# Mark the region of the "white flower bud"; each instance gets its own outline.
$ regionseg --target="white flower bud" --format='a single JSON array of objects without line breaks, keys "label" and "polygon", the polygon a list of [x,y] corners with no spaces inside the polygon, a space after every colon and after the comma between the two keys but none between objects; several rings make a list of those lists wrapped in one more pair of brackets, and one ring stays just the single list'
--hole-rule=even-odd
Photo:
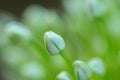
[{"label": "white flower bud", "polygon": [[32,36],[31,37],[31,32],[22,24],[18,22],[14,21],[15,22],[11,22],[7,24],[5,31],[7,36],[10,36],[15,35],[26,39],[30,39]]},{"label": "white flower bud", "polygon": [[57,75],[57,76],[56,80],[71,80],[69,74],[65,71],[62,72]]},{"label": "white flower bud", "polygon": [[89,66],[94,73],[98,75],[103,76],[105,73],[105,66],[104,62],[100,59],[99,58],[95,58],[91,60],[88,62],[88,64]]},{"label": "white flower bud", "polygon": [[[48,15],[49,11],[48,13],[48,10],[43,7],[39,5],[31,5],[27,7],[23,13],[23,19],[24,23],[25,23],[31,27],[34,27],[31,29],[37,28],[35,29],[41,30],[38,28],[44,28],[42,27],[46,26],[47,22],[46,24],[46,19]],[[49,18],[49,20],[50,20],[50,19]]]},{"label": "white flower bud", "polygon": [[59,35],[51,31],[49,31],[45,33],[44,36],[44,42],[47,49],[51,56],[52,55],[56,55],[60,53],[65,47],[65,43],[62,37]]},{"label": "white flower bud", "polygon": [[86,10],[87,12],[89,17],[97,17],[97,18],[102,16],[106,13],[107,9],[106,4],[105,6],[105,2],[103,2],[100,0],[89,0],[87,1]]},{"label": "white flower bud", "polygon": [[39,79],[44,79],[46,74],[45,71],[44,67],[41,65],[37,63],[39,62],[29,62],[24,65],[22,65],[21,69],[20,67],[20,71],[21,75],[22,75],[27,78],[29,78],[33,80],[39,80],[37,79],[41,80]]},{"label": "white flower bud", "polygon": [[91,76],[92,74],[90,69],[89,68],[84,62],[78,60],[73,63],[75,76],[77,79],[78,80],[88,80]]}]

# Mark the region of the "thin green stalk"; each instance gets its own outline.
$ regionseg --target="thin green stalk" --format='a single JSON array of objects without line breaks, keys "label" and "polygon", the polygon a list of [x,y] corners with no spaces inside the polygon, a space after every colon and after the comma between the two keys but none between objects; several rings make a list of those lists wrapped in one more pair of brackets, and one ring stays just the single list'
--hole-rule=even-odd
[{"label": "thin green stalk", "polygon": [[60,54],[69,67],[72,68],[72,63],[68,57],[63,50]]},{"label": "thin green stalk", "polygon": [[73,69],[71,60],[70,60],[64,51],[61,51],[60,55],[64,60],[69,68],[69,70],[72,75],[73,80],[75,80],[74,72]]}]

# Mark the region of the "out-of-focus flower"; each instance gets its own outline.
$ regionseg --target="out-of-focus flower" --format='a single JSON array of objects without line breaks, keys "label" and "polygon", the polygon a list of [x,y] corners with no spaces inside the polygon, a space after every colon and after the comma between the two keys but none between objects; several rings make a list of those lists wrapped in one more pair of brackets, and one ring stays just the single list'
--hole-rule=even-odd
[{"label": "out-of-focus flower", "polygon": [[43,7],[39,5],[32,5],[28,7],[27,7],[24,12],[23,15],[23,19],[24,23],[35,28],[37,28],[35,27],[41,28],[45,26],[46,26],[46,19],[49,12],[48,11],[48,10]]},{"label": "out-of-focus flower", "polygon": [[6,24],[16,19],[15,18],[12,14],[11,14],[7,12],[4,12],[0,11],[0,39],[1,37],[0,41],[0,45],[4,45],[6,42],[5,41],[5,37],[4,30],[6,26]]},{"label": "out-of-focus flower", "polygon": [[54,55],[52,56],[59,54],[65,47],[65,43],[62,37],[54,32],[50,31],[46,32],[45,31],[44,38],[44,42],[48,52],[51,54],[49,55]]},{"label": "out-of-focus flower", "polygon": [[90,69],[89,68],[84,62],[78,60],[73,63],[75,76],[77,80],[88,80],[91,76],[92,74]]},{"label": "out-of-focus flower", "polygon": [[23,76],[30,79],[34,80],[39,79],[44,79],[45,75],[45,70],[43,66],[42,65],[38,65],[40,64],[36,62],[29,62],[31,63],[27,63],[21,67],[20,71]]},{"label": "out-of-focus flower", "polygon": [[119,13],[115,12],[117,13],[112,14],[107,21],[107,26],[106,27],[107,31],[110,35],[112,37],[120,40],[119,38],[120,34],[120,21],[119,23],[120,19]]},{"label": "out-of-focus flower", "polygon": [[66,11],[71,15],[77,16],[79,15],[75,15],[73,14],[78,14],[81,15],[79,14],[83,12],[80,11],[84,9],[83,6],[85,2],[84,0],[73,0],[75,1],[71,0],[63,0],[63,5]]},{"label": "out-of-focus flower", "polygon": [[86,10],[86,11],[89,17],[91,18],[96,17],[94,18],[98,18],[104,15],[105,15],[105,14],[107,11],[107,4],[104,4],[106,3],[102,0],[88,0],[86,3],[86,8],[85,6]]},{"label": "out-of-focus flower", "polygon": [[102,76],[105,74],[105,65],[103,61],[99,58],[94,58],[88,62],[88,64],[92,71],[96,74]]},{"label": "out-of-focus flower", "polygon": [[59,73],[56,78],[56,80],[71,80],[69,75],[66,71],[62,71],[64,72]]},{"label": "out-of-focus flower", "polygon": [[15,21],[13,22],[8,23],[5,29],[5,33],[7,38],[9,39],[7,40],[11,39],[15,40],[14,39],[19,41],[20,40],[24,39],[25,40],[30,41],[32,39],[32,35],[30,31],[28,31],[30,30],[26,28],[26,26],[18,22]]},{"label": "out-of-focus flower", "polygon": [[6,29],[6,33],[7,31],[9,35],[14,34],[15,34],[22,37],[27,38],[31,38],[31,32],[22,24],[18,22],[10,22],[9,24],[8,22]]},{"label": "out-of-focus flower", "polygon": [[35,30],[39,29],[37,30],[43,30],[49,27],[51,27],[55,26],[53,27],[61,25],[61,23],[60,18],[55,10],[48,10],[45,8],[39,5],[37,5],[33,4],[35,5],[30,5],[30,6],[26,8],[23,14],[23,22],[29,26],[33,28],[31,29],[37,29]]},{"label": "out-of-focus flower", "polygon": [[15,66],[19,65],[28,59],[28,56],[26,55],[26,51],[25,51],[19,47],[15,46],[9,46],[5,48],[4,47],[2,57],[6,64],[10,65],[11,66]]}]

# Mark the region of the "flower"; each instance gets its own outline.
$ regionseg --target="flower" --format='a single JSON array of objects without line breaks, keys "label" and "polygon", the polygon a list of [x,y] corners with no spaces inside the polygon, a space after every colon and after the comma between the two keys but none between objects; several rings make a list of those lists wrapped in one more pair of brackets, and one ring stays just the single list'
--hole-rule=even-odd
[{"label": "flower", "polygon": [[19,22],[15,21],[8,23],[5,30],[6,34],[6,35],[10,37],[11,36],[17,36],[21,37],[25,39],[29,39],[28,40],[32,38],[31,31],[30,33],[29,29],[26,28],[26,26]]},{"label": "flower", "polygon": [[105,65],[103,61],[99,58],[94,58],[88,62],[88,65],[95,74],[103,76],[105,73]]},{"label": "flower", "polygon": [[57,75],[57,76],[56,80],[71,80],[69,74],[65,71],[62,72]]},{"label": "flower", "polygon": [[89,68],[84,62],[77,60],[73,63],[73,64],[75,76],[77,79],[78,80],[87,80],[91,77],[91,73],[92,74],[90,69]]},{"label": "flower", "polygon": [[97,0],[88,0],[86,4],[86,10],[89,17],[94,17],[98,18],[106,14],[107,10],[107,6],[105,5],[105,1]]},{"label": "flower", "polygon": [[48,52],[51,54],[49,55],[54,55],[52,56],[59,54],[65,47],[65,43],[62,37],[54,32],[50,31],[46,32],[45,31],[44,38],[44,42]]}]

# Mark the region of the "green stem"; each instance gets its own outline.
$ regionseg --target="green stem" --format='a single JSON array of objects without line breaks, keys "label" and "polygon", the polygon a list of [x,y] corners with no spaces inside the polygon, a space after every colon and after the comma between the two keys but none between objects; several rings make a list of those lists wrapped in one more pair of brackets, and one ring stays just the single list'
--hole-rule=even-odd
[{"label": "green stem", "polygon": [[73,69],[72,62],[71,61],[65,53],[63,50],[60,54],[60,55],[64,60],[69,68],[70,73],[73,75],[73,80],[75,80],[74,72]]},{"label": "green stem", "polygon": [[72,68],[72,63],[65,53],[65,52],[62,51],[61,54],[60,54],[69,67]]}]

